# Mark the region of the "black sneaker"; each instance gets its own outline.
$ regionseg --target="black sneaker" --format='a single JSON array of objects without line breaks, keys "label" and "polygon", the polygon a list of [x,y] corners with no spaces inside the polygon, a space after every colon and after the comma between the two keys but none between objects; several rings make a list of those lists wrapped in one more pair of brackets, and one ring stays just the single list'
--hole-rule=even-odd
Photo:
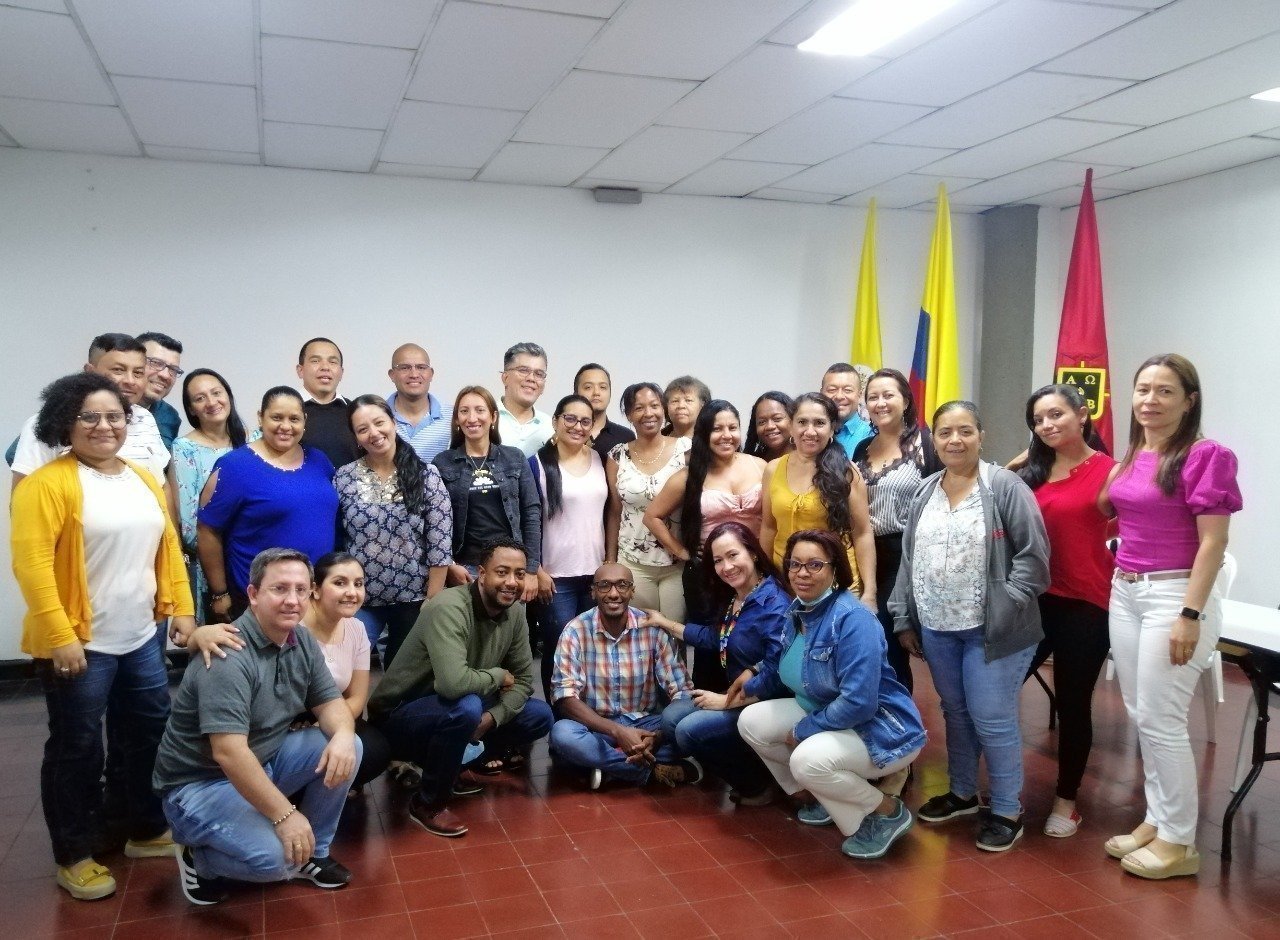
[{"label": "black sneaker", "polygon": [[189,847],[183,846],[176,856],[179,868],[181,889],[188,901],[193,904],[203,906],[213,905],[226,900],[228,893],[221,879],[202,877],[197,873],[192,852]]},{"label": "black sneaker", "polygon": [[944,794],[930,798],[918,810],[916,816],[922,821],[931,823],[942,822],[963,815],[979,812],[979,801],[977,795],[963,800],[950,791]]},{"label": "black sneaker", "polygon": [[1023,833],[1022,819],[1014,820],[992,813],[985,816],[976,840],[977,848],[991,852],[1004,852],[1011,848]]},{"label": "black sneaker", "polygon": [[297,878],[309,880],[318,887],[325,889],[336,889],[347,885],[352,879],[352,873],[346,868],[331,857],[318,858],[314,856],[300,868]]}]

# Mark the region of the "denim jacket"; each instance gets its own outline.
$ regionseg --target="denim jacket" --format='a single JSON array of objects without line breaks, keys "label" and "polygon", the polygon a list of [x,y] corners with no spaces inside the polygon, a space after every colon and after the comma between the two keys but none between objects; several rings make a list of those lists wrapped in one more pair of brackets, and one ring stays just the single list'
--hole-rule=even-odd
[{"label": "denim jacket", "polygon": [[[762,661],[779,661],[783,650],[781,644],[784,625],[791,599],[775,578],[766,577],[747,597],[740,612],[734,629],[728,638],[726,649],[726,674],[729,682],[733,682],[743,670]],[[684,641],[695,648],[719,655],[720,624],[718,620],[709,626],[691,623],[685,624]]]},{"label": "denim jacket", "polygon": [[[887,661],[887,637],[875,616],[850,593],[838,589],[809,611],[801,611],[799,600],[792,603],[787,615],[782,641],[783,651],[796,639],[797,623],[803,624],[806,643],[801,675],[805,694],[821,706],[801,720],[793,730],[798,742],[822,731],[853,730],[861,737],[873,762],[881,768],[924,746],[926,735],[917,707]],[[764,661],[759,675],[745,683],[745,693],[758,698],[784,697],[791,693],[779,676],[780,655]]]},{"label": "denim jacket", "polygon": [[[488,467],[500,487],[503,507],[514,538],[522,542],[528,550],[527,571],[534,574],[540,565],[541,545],[541,506],[536,486],[522,452],[514,447],[491,445]],[[453,515],[453,540],[452,551],[455,557],[461,552],[466,532],[470,487],[476,469],[462,447],[449,449],[437,455],[432,462],[438,468],[451,500]]]}]

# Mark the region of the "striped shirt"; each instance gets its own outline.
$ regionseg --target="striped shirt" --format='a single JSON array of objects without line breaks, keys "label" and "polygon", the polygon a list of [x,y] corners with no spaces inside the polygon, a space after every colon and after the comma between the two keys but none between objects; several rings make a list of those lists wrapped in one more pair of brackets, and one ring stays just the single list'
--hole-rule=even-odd
[{"label": "striped shirt", "polygon": [[879,471],[871,469],[867,445],[862,445],[852,461],[866,483],[870,517],[874,536],[899,535],[905,528],[910,503],[922,480],[938,468],[930,437],[921,432],[916,434],[902,450],[901,457]]},{"label": "striped shirt", "polygon": [[430,464],[436,456],[450,447],[452,427],[452,408],[442,405],[436,397],[428,392],[429,412],[415,425],[402,416],[396,408],[397,393],[391,393],[386,400],[391,409],[399,436],[409,444],[424,463]]},{"label": "striped shirt", "polygon": [[556,648],[552,684],[552,702],[574,696],[603,717],[614,719],[623,716],[634,717],[658,712],[661,707],[659,688],[671,702],[689,696],[692,686],[672,640],[657,627],[639,625],[642,611],[629,607],[626,625],[619,637],[613,638],[598,621],[599,608],[593,608],[566,624]]}]

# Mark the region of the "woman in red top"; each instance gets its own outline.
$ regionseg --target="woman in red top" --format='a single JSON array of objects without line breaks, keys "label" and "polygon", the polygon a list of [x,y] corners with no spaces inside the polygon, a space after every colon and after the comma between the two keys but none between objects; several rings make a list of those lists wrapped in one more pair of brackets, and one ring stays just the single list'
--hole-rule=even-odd
[{"label": "woman in red top", "polygon": [[1026,422],[1034,437],[1017,472],[1033,491],[1043,517],[1050,542],[1050,588],[1038,598],[1044,635],[1030,668],[1033,672],[1051,655],[1060,726],[1058,735],[1059,767],[1055,803],[1043,830],[1047,836],[1062,838],[1074,835],[1082,819],[1076,807],[1077,793],[1092,745],[1091,700],[1097,677],[1109,651],[1108,610],[1113,562],[1105,544],[1108,521],[1097,505],[1113,464],[1090,421],[1088,406],[1078,387],[1058,383],[1040,388],[1031,395],[1026,406]]}]

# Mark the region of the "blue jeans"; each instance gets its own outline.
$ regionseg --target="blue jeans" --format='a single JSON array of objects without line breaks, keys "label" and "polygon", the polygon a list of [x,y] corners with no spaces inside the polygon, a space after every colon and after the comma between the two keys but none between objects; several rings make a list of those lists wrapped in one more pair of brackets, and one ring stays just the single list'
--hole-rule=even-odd
[{"label": "blue jeans", "polygon": [[[192,848],[197,872],[203,877],[220,877],[249,882],[276,882],[296,877],[300,866],[289,865],[271,820],[252,807],[225,776],[179,786],[165,793],[164,808],[176,842]],[[279,751],[262,767],[270,779],[284,794],[303,793],[297,809],[309,821],[315,838],[314,858],[327,858],[352,777],[331,788],[324,785],[323,774],[315,769],[329,740],[318,727],[289,733]],[[359,737],[356,741],[357,760],[363,755]]]},{"label": "blue jeans", "polygon": [[[422,776],[419,795],[431,808],[442,808],[449,802],[456,779],[462,767],[464,753],[487,707],[494,702],[471,693],[456,699],[447,699],[433,693],[400,705],[381,722],[381,729],[390,743],[393,757],[420,765]],[[550,707],[543,701],[530,698],[519,713],[487,734],[483,740],[487,754],[498,754],[524,745],[549,734],[553,720]]]},{"label": "blue jeans", "polygon": [[922,629],[923,652],[941,701],[944,718],[951,792],[966,799],[978,794],[978,756],[985,756],[991,791],[991,811],[1009,819],[1018,819],[1022,812],[1020,798],[1023,782],[1022,742],[1019,721],[1019,695],[1025,675],[1036,649],[1034,645],[989,663],[985,662],[984,631],[980,628],[958,631],[938,631]]},{"label": "blue jeans", "polygon": [[714,774],[740,793],[749,796],[756,796],[771,784],[772,776],[754,750],[747,744],[738,731],[738,720],[743,708],[727,710],[711,710],[699,709],[689,700],[679,700],[663,712],[664,724],[674,709],[688,701],[690,706],[682,714],[676,713],[679,720],[674,729],[674,739],[679,752],[697,758],[709,772]]},{"label": "blue jeans", "polygon": [[49,731],[41,771],[41,792],[43,808],[56,862],[63,867],[92,856],[96,822],[104,802],[101,781],[104,767],[103,720],[110,706],[114,721],[113,745],[119,756],[118,789],[130,838],[144,840],[159,836],[166,828],[164,817],[150,783],[157,749],[169,717],[170,703],[166,672],[158,643],[148,642],[130,654],[114,655],[85,650],[86,672],[75,678],[58,678],[49,660],[41,660],[41,676],[49,718]]},{"label": "blue jeans", "polygon": [[545,700],[551,701],[551,682],[556,648],[560,635],[567,624],[576,617],[594,606],[591,590],[594,575],[554,578],[555,591],[541,620],[543,642],[541,664],[541,674]]},{"label": "blue jeans", "polygon": [[[626,754],[616,746],[609,736],[592,730],[575,720],[563,718],[555,722],[550,735],[550,750],[557,757],[572,765],[589,769],[600,769],[606,777],[643,785],[649,778],[652,769],[644,764],[628,763]],[[618,724],[653,732],[664,730],[664,714],[647,714],[635,718],[620,716],[614,719]],[[655,754],[658,763],[673,763],[681,759],[673,737],[665,733]],[[667,709],[676,708],[685,713],[684,700],[679,700]]]},{"label": "blue jeans", "polygon": [[[417,620],[423,600],[376,606],[364,606],[355,615],[365,627],[371,649],[376,649],[384,672],[390,665],[400,647]],[[380,645],[384,630],[387,636],[385,643]]]}]

